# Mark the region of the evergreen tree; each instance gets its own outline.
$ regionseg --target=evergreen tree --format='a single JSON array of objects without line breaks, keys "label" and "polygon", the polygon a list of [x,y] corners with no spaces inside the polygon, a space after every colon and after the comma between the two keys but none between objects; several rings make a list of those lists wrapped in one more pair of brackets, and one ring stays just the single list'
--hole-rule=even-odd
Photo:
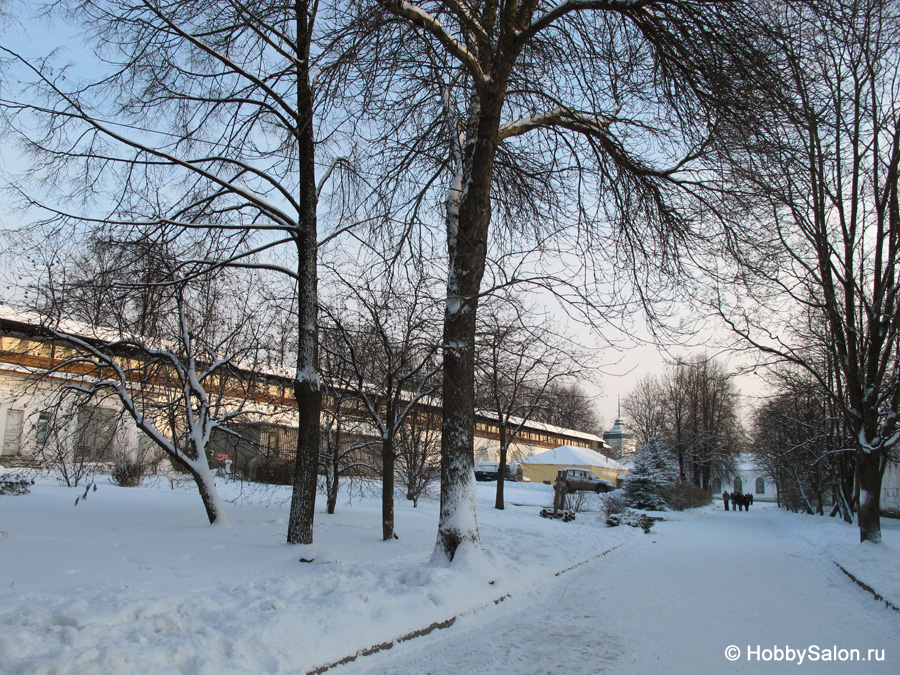
[{"label": "evergreen tree", "polygon": [[625,478],[624,491],[629,503],[636,508],[655,510],[666,510],[668,506],[662,494],[664,487],[673,483],[675,479],[675,471],[670,462],[670,457],[661,441],[652,438],[650,441],[638,447],[635,453],[633,461],[633,467]]}]

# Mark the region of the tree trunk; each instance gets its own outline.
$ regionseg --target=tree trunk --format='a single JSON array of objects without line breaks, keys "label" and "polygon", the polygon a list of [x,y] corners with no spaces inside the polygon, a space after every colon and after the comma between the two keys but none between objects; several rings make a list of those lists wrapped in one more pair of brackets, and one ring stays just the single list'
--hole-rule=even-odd
[{"label": "tree trunk", "polygon": [[393,436],[389,433],[382,441],[382,514],[383,540],[390,540],[395,537],[394,526],[394,500],[395,478],[395,461],[393,445]]},{"label": "tree trunk", "polygon": [[339,485],[339,475],[336,458],[337,454],[336,448],[337,446],[333,446],[330,450],[331,454],[328,460],[328,464],[326,468],[326,473],[327,513],[332,516],[336,510],[336,504]]},{"label": "tree trunk", "polygon": [[858,480],[860,492],[858,519],[860,534],[860,542],[867,541],[880,544],[882,540],[880,520],[880,500],[884,468],[879,451],[865,452],[857,449],[858,463]]},{"label": "tree trunk", "polygon": [[208,468],[204,471],[188,464],[184,464],[196,483],[202,501],[210,524],[216,524],[227,525],[228,522],[225,516],[223,506],[215,485],[212,473]]},{"label": "tree trunk", "polygon": [[328,480],[327,509],[327,513],[332,516],[336,511],[336,505],[339,482],[339,476],[335,464],[331,465],[330,472],[325,479]]},{"label": "tree trunk", "polygon": [[294,479],[288,531],[288,543],[297,544],[309,544],[313,542],[313,527],[317,486],[318,464],[319,426],[321,394],[317,383],[298,379],[295,385],[295,396],[297,401],[299,414],[298,442],[294,470]]},{"label": "tree trunk", "polygon": [[460,194],[450,196],[458,200],[458,215],[448,214],[448,246],[449,268],[444,323],[444,378],[441,451],[441,512],[433,562],[452,562],[461,548],[478,548],[479,537],[475,512],[474,441],[475,364],[474,355],[476,316],[481,283],[485,267],[487,236],[491,215],[490,189],[497,144],[502,97],[488,92],[479,97],[479,113],[472,134],[472,147],[466,150],[468,169],[464,168]]},{"label": "tree trunk", "polygon": [[475,514],[474,441],[474,361],[473,356],[475,321],[475,306],[469,306],[457,312],[445,311],[444,342],[445,346],[442,431],[441,446],[441,507],[437,541],[433,559],[453,560],[459,548],[468,545],[477,546],[479,539]]},{"label": "tree trunk", "polygon": [[288,543],[312,544],[320,436],[320,415],[322,396],[318,365],[317,278],[317,190],[314,159],[313,96],[309,78],[309,46],[311,40],[307,2],[296,2],[295,7],[297,34],[298,63],[296,75],[298,127],[295,131],[300,165],[298,226],[294,238],[298,256],[298,359],[294,390],[299,414],[297,451],[287,537]]},{"label": "tree trunk", "polygon": [[[337,429],[330,429],[327,433],[327,457],[325,471],[327,506],[327,513],[331,515],[335,514],[340,475],[338,463],[338,459],[340,451],[342,434],[339,422],[333,422]],[[336,401],[335,406],[335,416],[337,417],[340,403]]]},{"label": "tree trunk", "polygon": [[495,508],[499,510],[504,510],[505,506],[504,499],[504,487],[507,463],[508,445],[506,441],[507,435],[506,424],[501,422],[499,426],[500,443],[498,475],[495,502]]}]

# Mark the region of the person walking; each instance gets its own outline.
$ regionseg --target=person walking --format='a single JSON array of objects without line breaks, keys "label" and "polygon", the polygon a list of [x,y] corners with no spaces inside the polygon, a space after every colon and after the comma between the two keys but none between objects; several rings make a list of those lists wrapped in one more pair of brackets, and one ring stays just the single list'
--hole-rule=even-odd
[{"label": "person walking", "polygon": [[730,496],[728,492],[727,491],[723,491],[722,496],[725,511],[729,511],[729,500]]}]

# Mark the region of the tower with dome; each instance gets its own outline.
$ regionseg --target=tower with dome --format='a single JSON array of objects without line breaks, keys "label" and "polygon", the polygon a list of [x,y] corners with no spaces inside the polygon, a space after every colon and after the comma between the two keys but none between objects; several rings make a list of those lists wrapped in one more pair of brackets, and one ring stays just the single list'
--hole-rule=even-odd
[{"label": "tower with dome", "polygon": [[634,433],[629,430],[624,424],[621,418],[621,404],[619,401],[618,408],[618,413],[614,425],[608,430],[603,433],[603,440],[612,448],[609,452],[609,456],[615,459],[626,457],[631,455],[635,452],[636,446],[636,438]]}]

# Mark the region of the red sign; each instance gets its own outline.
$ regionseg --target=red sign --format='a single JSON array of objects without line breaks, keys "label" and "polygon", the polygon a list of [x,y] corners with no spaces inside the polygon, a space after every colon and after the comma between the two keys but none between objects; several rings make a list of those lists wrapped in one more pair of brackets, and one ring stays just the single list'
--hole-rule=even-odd
[{"label": "red sign", "polygon": [[216,453],[215,457],[216,461],[223,462],[231,459],[230,454],[226,453]]}]

